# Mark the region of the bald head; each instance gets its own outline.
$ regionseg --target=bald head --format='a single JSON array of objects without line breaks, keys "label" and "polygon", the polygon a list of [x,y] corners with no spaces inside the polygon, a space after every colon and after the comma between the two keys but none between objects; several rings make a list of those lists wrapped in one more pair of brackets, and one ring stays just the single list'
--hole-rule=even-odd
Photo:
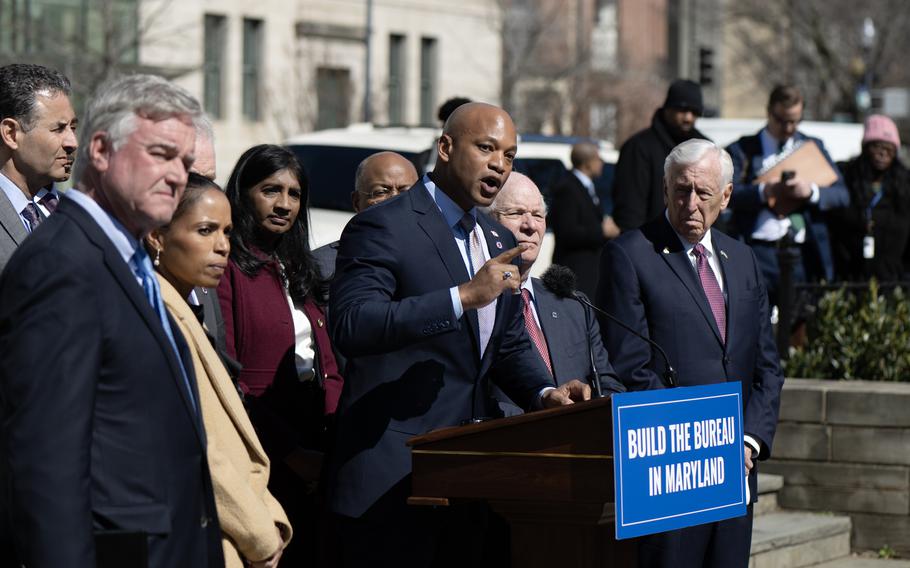
[{"label": "bald head", "polygon": [[598,177],[602,174],[603,163],[600,157],[598,146],[592,143],[586,142],[574,144],[571,151],[570,158],[573,168],[583,173],[593,179]]},{"label": "bald head", "polygon": [[514,158],[517,151],[517,137],[512,119],[502,108],[483,103],[467,103],[457,108],[447,120],[438,143],[438,158],[432,177],[435,184],[466,212],[474,206],[488,207],[511,173]]},{"label": "bald head", "polygon": [[355,189],[352,195],[352,205],[357,212],[395,196],[399,193],[407,190],[417,182],[418,174],[413,164],[402,155],[392,152],[379,152],[368,157],[359,164],[355,176]]},{"label": "bald head", "polygon": [[513,233],[519,244],[526,244],[530,247],[522,253],[522,262],[519,266],[523,281],[530,275],[530,269],[538,257],[546,229],[546,206],[538,187],[530,178],[519,172],[513,172],[489,208],[491,215]]}]

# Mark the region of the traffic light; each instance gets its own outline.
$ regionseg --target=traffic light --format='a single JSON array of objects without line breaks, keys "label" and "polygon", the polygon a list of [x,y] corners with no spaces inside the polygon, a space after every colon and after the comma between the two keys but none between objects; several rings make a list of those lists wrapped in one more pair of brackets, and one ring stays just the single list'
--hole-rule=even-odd
[{"label": "traffic light", "polygon": [[712,48],[706,47],[701,47],[699,50],[699,84],[703,86],[708,86],[713,84],[714,80],[714,70],[713,59],[714,53]]}]

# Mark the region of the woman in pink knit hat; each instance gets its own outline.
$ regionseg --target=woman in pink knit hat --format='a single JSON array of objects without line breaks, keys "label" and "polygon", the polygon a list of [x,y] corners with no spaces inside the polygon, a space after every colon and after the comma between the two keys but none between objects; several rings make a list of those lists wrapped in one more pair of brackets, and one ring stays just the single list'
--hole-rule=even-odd
[{"label": "woman in pink knit hat", "polygon": [[910,235],[910,172],[899,160],[900,139],[897,127],[891,119],[883,115],[872,115],[866,118],[861,155],[848,162],[838,164],[842,171],[851,196],[851,205],[847,208],[830,212],[829,222],[832,235],[835,266],[839,280],[863,280],[874,277],[881,281],[906,280],[904,259],[907,255]]}]

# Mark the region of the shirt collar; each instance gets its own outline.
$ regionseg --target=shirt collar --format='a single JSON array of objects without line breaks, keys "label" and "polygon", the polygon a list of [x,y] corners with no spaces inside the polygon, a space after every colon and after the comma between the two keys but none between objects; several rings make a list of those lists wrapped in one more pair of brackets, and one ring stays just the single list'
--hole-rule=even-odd
[{"label": "shirt collar", "polygon": [[594,184],[590,177],[584,173],[577,169],[573,169],[572,172],[585,188],[590,190],[594,188]]},{"label": "shirt collar", "polygon": [[[452,229],[454,233],[460,236],[460,230],[457,225],[466,212],[448,196],[445,192],[438,188],[430,178],[428,174],[425,174],[422,181],[427,190],[441,212],[448,226]],[[467,213],[471,214],[476,219],[476,208],[472,207]]]},{"label": "shirt collar", "polygon": [[521,285],[521,289],[527,289],[530,294],[532,299],[536,299],[535,293],[533,285],[533,277],[528,277]]},{"label": "shirt collar", "polygon": [[40,189],[36,194],[34,200],[36,202],[40,201],[45,195],[50,194],[55,195],[59,200],[60,194],[54,186],[50,186],[50,189],[47,187]]},{"label": "shirt collar", "polygon": [[[713,243],[711,237],[711,229],[705,232],[700,242],[707,251],[707,258],[709,259],[714,256]],[[687,256],[691,255],[695,244],[690,242],[684,238],[673,228],[674,233],[680,241]],[[668,211],[665,208],[665,217],[672,229],[672,223],[670,223]]]},{"label": "shirt collar", "polygon": [[10,201],[17,215],[20,215],[23,210],[30,201],[18,186],[2,173],[0,173],[0,187],[6,196]]},{"label": "shirt collar", "polygon": [[125,227],[116,219],[106,211],[93,199],[78,189],[74,188],[65,193],[65,198],[73,201],[87,212],[111,241],[122,258],[128,265],[140,242],[129,233]]},{"label": "shirt collar", "polygon": [[[768,156],[775,155],[781,152],[780,141],[771,135],[767,127],[761,129],[760,138],[762,145],[763,156]],[[788,150],[792,148],[795,141],[795,135],[786,140],[784,143],[783,150]]]}]

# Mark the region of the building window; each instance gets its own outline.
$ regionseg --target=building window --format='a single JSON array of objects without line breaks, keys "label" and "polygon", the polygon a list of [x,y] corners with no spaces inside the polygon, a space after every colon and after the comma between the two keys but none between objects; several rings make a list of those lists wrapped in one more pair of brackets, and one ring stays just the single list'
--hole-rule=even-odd
[{"label": "building window", "polygon": [[389,46],[388,101],[388,123],[393,124],[402,124],[404,112],[405,58],[405,50],[406,40],[404,35],[391,34]]},{"label": "building window", "polygon": [[138,63],[138,46],[142,39],[138,21],[138,0],[109,0],[102,2],[95,0],[0,0],[0,54],[30,54],[45,56],[58,63],[58,68],[64,68],[71,58],[96,70],[101,66],[108,67]]},{"label": "building window", "polygon": [[203,96],[205,110],[212,118],[223,118],[222,107],[223,65],[226,45],[227,19],[223,16],[205,14],[204,19],[204,54],[203,71],[204,75]]},{"label": "building window", "polygon": [[424,126],[433,126],[435,122],[436,84],[437,54],[437,39],[425,37],[421,39],[420,66],[420,123]]},{"label": "building window", "polygon": [[316,128],[319,130],[331,128],[340,128],[348,126],[350,119],[351,85],[350,70],[342,68],[329,68],[319,67],[317,71],[317,88],[318,112]]},{"label": "building window", "polygon": [[242,108],[243,116],[250,120],[259,120],[261,113],[261,72],[263,61],[262,54],[263,24],[262,20],[244,19],[243,24],[242,100]]}]

